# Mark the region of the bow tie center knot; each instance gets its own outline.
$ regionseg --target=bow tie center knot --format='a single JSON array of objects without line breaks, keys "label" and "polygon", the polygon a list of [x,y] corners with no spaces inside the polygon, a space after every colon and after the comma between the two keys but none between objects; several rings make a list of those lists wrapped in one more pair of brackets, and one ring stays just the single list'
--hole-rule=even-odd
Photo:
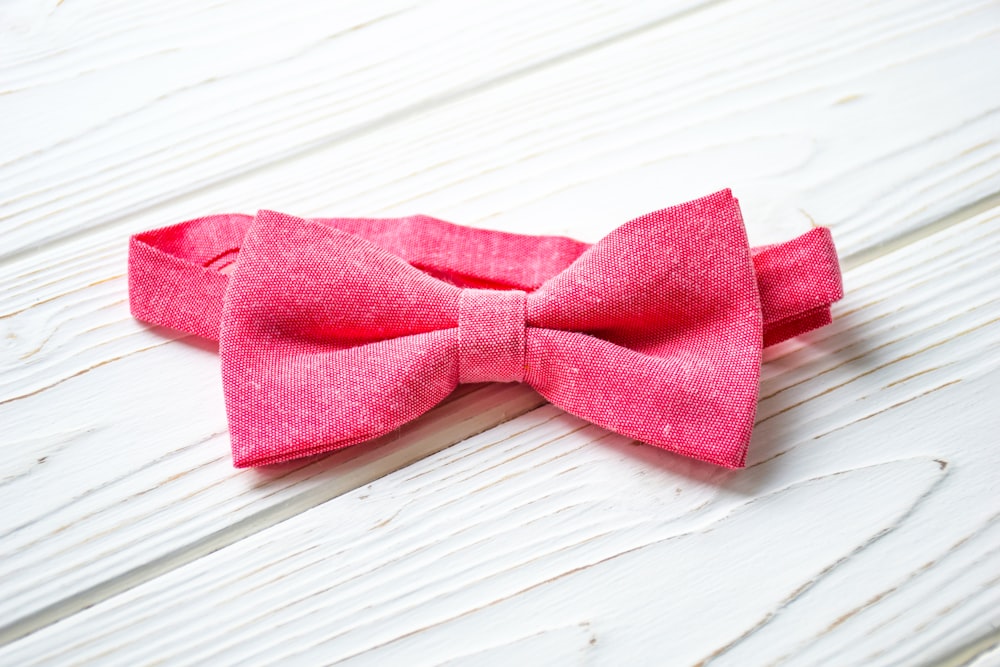
[{"label": "bow tie center knot", "polygon": [[460,350],[459,359],[459,383],[498,382],[520,382],[525,378],[526,292],[516,290],[463,289],[459,301],[458,333]]}]

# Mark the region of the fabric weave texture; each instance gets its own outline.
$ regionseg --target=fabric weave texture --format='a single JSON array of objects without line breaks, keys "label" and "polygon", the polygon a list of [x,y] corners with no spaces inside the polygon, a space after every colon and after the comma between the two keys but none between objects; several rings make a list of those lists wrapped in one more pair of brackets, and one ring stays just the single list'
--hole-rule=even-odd
[{"label": "fabric weave texture", "polygon": [[561,237],[528,236],[462,227],[423,216],[399,219],[303,219],[272,211],[204,218],[134,236],[130,246],[130,302],[136,318],[219,340],[223,382],[235,466],[257,466],[335,450],[389,433],[440,403],[462,382],[525,382],[558,407],[609,430],[682,455],[732,468],[744,466],[755,414],[762,348],[830,322],[830,304],[842,296],[839,267],[829,231],[820,227],[788,243],[750,249],[737,200],[726,190],[629,221],[592,246]]}]

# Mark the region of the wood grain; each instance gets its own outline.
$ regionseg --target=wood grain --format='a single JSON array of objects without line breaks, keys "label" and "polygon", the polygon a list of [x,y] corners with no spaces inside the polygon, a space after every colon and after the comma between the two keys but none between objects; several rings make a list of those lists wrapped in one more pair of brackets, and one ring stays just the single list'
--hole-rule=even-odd
[{"label": "wood grain", "polygon": [[701,3],[679,0],[664,5],[645,3],[613,5],[562,0],[541,4],[524,1],[484,6],[472,12],[455,0],[418,3],[402,0],[349,3],[333,12],[323,3],[302,3],[277,15],[267,2],[241,3],[221,2],[202,12],[202,3],[186,2],[168,9],[136,2],[126,11],[109,2],[103,13],[68,3],[43,21],[48,40],[15,40],[0,53],[7,65],[0,74],[0,114],[19,120],[23,131],[9,138],[0,172],[6,193],[1,202],[3,254],[39,247],[61,237],[112,222],[158,203],[250,172],[265,165],[396,122],[417,111],[430,109],[604,44],[610,44],[697,7]]},{"label": "wood grain", "polygon": [[[562,214],[557,225],[578,233],[628,214],[663,205],[665,191],[677,199],[723,185],[755,184],[750,192],[764,205],[836,226],[841,238],[860,237],[859,251],[990,197],[997,189],[995,124],[999,93],[964,71],[967,62],[990,61],[1000,55],[996,32],[1000,17],[993,2],[843,4],[823,10],[794,11],[794,3],[717,2],[685,13],[682,4],[651,18],[648,3],[630,4],[610,15],[592,5],[530,4],[508,10],[500,26],[491,14],[474,19],[442,2],[369,24],[348,11],[343,21],[363,21],[356,32],[306,14],[295,19],[311,26],[308,31],[280,30],[254,58],[277,57],[280,66],[231,73],[236,57],[213,59],[201,46],[175,46],[176,29],[161,31],[155,19],[147,30],[187,56],[176,84],[149,76],[147,68],[98,70],[94,76],[137,83],[123,88],[137,95],[159,83],[144,105],[110,96],[99,108],[140,106],[123,119],[102,116],[92,125],[70,128],[55,147],[33,141],[29,154],[15,146],[1,176],[4,254],[97,228],[140,230],[158,211],[156,204],[177,203],[196,195],[181,215],[203,214],[206,200],[223,207],[295,207],[298,212],[413,212],[416,207],[474,223],[523,208]],[[39,99],[0,96],[7,117],[33,121]],[[231,8],[253,27],[231,31],[241,41],[271,28],[265,15]],[[445,29],[463,34],[460,56],[442,57],[441,47],[426,49]],[[80,154],[103,165],[96,173],[77,161]],[[465,26],[438,20],[445,12],[474,24]],[[413,104],[445,86],[462,89]],[[299,40],[312,36],[319,46],[304,49]],[[221,199],[214,189],[241,185]],[[886,214],[906,224],[883,224]],[[361,39],[381,48],[359,49]],[[366,64],[381,53],[379,66]]]}]

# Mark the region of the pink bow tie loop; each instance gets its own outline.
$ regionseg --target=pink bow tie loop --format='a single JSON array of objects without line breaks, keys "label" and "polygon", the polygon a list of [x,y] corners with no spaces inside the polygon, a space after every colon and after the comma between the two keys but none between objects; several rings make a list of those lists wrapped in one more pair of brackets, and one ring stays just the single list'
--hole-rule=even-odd
[{"label": "pink bow tie loop", "polygon": [[460,288],[438,279],[368,241],[323,224],[263,210],[251,224],[229,282],[221,317],[220,352],[235,464],[240,467],[271,463],[344,447],[388,433],[432,408],[463,382],[524,381],[565,411],[639,441],[728,467],[743,466],[755,411],[762,342],[761,306],[754,265],[736,201],[725,191],[627,222],[533,291]]}]

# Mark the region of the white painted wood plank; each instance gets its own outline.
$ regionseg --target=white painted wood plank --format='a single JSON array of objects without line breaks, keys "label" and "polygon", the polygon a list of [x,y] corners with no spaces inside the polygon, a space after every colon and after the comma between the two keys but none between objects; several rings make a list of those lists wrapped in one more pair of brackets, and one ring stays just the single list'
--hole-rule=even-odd
[{"label": "white painted wood plank", "polygon": [[[694,16],[421,113],[361,136],[245,176],[4,265],[4,366],[0,419],[7,428],[1,499],[12,509],[6,520],[0,577],[12,583],[0,617],[17,629],[50,620],[395,468],[408,459],[371,457],[357,476],[337,458],[302,469],[282,469],[268,485],[230,469],[214,352],[167,341],[163,331],[147,332],[130,321],[124,306],[124,235],[135,230],[244,202],[286,208],[301,214],[425,212],[512,229],[563,232],[593,239],[628,216],[729,183],[745,184],[741,195],[754,236],[763,241],[803,230],[807,215],[833,226],[848,253],[867,253],[877,241],[918,230],[974,206],[994,183],[988,131],[993,87],[973,97],[976,79],[944,75],[989,57],[996,45],[987,28],[995,13],[987,4],[958,11],[937,2],[894,13],[891,7],[859,8],[846,18],[820,13],[790,17],[753,3],[728,5]],[[533,406],[531,394],[514,389],[507,399],[490,393],[401,444],[398,451],[419,457]],[[773,404],[786,407],[802,399],[801,390],[826,391],[823,378],[776,395]],[[920,84],[929,67],[965,105],[945,105],[938,89]],[[152,177],[120,193],[146,202],[162,184]],[[914,197],[907,207],[884,207],[901,190]],[[899,130],[850,139],[871,125]],[[915,106],[935,109],[897,122],[902,112]],[[899,189],[899,181],[921,179],[927,186]],[[788,66],[788,53],[797,53],[801,70]],[[716,67],[726,58],[740,60],[732,69]],[[852,89],[864,96],[835,104]],[[808,378],[789,370],[788,383]],[[434,436],[445,422],[455,428]]]},{"label": "white painted wood plank", "polygon": [[[142,388],[113,382],[96,401],[82,400],[74,387],[57,388],[49,405],[60,405],[81,427],[76,431],[59,431],[45,426],[46,410],[24,411],[8,422],[13,430],[34,435],[6,443],[14,453],[4,464],[0,490],[7,504],[0,562],[4,640],[37,626],[195,558],[342,493],[361,486],[411,462],[544,403],[538,395],[523,386],[504,385],[465,389],[444,405],[392,435],[373,442],[369,446],[253,471],[237,471],[231,465],[220,389],[210,380],[217,372],[217,360],[205,362],[204,375],[182,378],[169,387],[183,398],[162,405],[163,387],[149,382]],[[173,346],[142,357],[133,371],[148,377],[163,377],[173,372],[190,352]],[[148,411],[123,412],[102,407],[125,403],[138,393],[153,407]],[[214,420],[216,431],[205,437],[202,431]]]},{"label": "white painted wood plank", "polygon": [[513,2],[483,4],[473,11],[457,0],[417,3],[410,0],[380,0],[331,6],[318,1],[279,7],[266,1],[201,3],[104,3],[101,7],[60,5],[43,18],[8,26],[0,47],[0,114],[8,124],[0,165],[1,256],[93,227],[210,184],[221,182],[279,159],[396,121],[415,110],[432,108],[524,72],[555,63],[598,44],[612,42],[699,6],[698,0],[675,0],[669,3]]},{"label": "white painted wood plank", "polygon": [[103,663],[315,664],[430,664],[497,660],[507,644],[537,649],[523,654],[526,664],[550,664],[560,658],[604,664],[644,663],[736,665],[918,664],[972,645],[987,653],[1000,609],[1000,499],[995,492],[1000,366],[1000,280],[993,270],[1000,258],[1000,209],[995,209],[847,272],[848,294],[834,326],[771,352],[750,469],[732,472],[680,459],[602,431],[547,406],[380,479],[44,629],[0,650],[0,659],[17,665],[100,658]]},{"label": "white painted wood plank", "polygon": [[[178,70],[177,81],[110,64],[97,70],[97,91],[117,85],[133,92],[102,96],[99,117],[49,147],[35,131],[1,174],[4,253],[97,226],[139,228],[152,206],[209,184],[256,179],[256,185],[213,203],[224,208],[266,206],[369,214],[389,210],[412,213],[414,206],[472,221],[515,211],[526,203],[561,217],[566,228],[606,222],[611,203],[628,199],[633,213],[661,204],[665,188],[685,195],[753,180],[758,199],[778,211],[796,209],[872,246],[928,224],[997,191],[995,124],[1000,94],[977,65],[1000,58],[1000,11],[992,2],[898,2],[871,4],[858,2],[800,11],[795,3],[742,1],[710,4],[701,12],[682,13],[687,4],[655,9],[679,20],[658,20],[650,3],[631,3],[613,11],[601,5],[526,3],[472,16],[442,1],[341,33],[354,15],[332,25],[303,10],[269,40],[270,14],[235,8],[206,24],[206,36],[180,11],[150,57],[160,69]],[[251,72],[237,68],[237,57],[216,58],[210,40],[229,19],[239,22],[232,51],[244,52],[243,43],[267,42]],[[35,109],[49,98],[21,97],[0,95],[0,112],[28,127],[38,127]],[[258,178],[267,164],[299,155],[309,159],[347,142],[355,148]],[[159,36],[159,17],[142,28]],[[458,33],[459,56],[446,49]],[[485,171],[493,179],[468,179]],[[886,226],[886,215],[904,222]],[[204,211],[192,204],[185,215]]]}]

